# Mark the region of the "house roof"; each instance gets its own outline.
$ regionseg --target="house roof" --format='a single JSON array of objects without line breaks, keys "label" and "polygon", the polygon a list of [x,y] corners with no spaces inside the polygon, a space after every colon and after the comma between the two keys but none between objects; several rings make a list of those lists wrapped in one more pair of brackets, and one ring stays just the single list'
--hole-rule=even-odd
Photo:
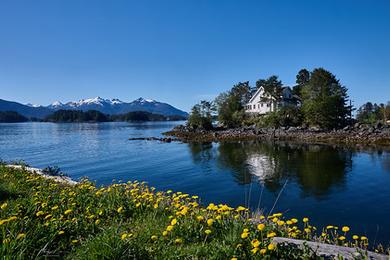
[{"label": "house roof", "polygon": [[263,88],[262,86],[260,87],[259,87],[253,95],[248,102],[249,103],[251,103],[256,96],[260,93]]},{"label": "house roof", "polygon": [[[250,103],[258,96],[261,91],[262,89],[263,91],[263,87],[261,87],[263,86],[259,87],[253,95],[248,102],[249,103]],[[283,85],[282,90],[287,89],[289,89],[291,92],[291,88],[288,86],[284,86]]]}]

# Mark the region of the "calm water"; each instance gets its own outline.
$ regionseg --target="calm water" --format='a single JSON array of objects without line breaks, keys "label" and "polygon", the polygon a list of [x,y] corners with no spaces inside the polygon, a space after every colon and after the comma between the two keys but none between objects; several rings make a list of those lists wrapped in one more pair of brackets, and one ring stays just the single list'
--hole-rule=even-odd
[{"label": "calm water", "polygon": [[270,211],[281,189],[283,190],[274,210],[285,212],[289,215],[298,217],[309,216],[314,224],[321,226],[329,224],[348,225],[359,234],[366,234],[373,240],[389,244],[390,238],[390,151],[378,150],[363,150],[359,151],[322,145],[302,145],[290,143],[280,143],[248,142],[193,144],[175,143],[162,143],[151,141],[128,141],[128,137],[151,136],[160,136],[162,132],[169,130],[177,123],[158,123],[131,124],[125,123],[81,124],[24,123],[18,124],[0,124],[0,158],[4,160],[22,159],[34,167],[58,166],[75,179],[86,176],[100,184],[108,184],[115,180],[143,180],[161,190],[171,189],[201,196],[203,202],[227,203],[233,206],[243,205]]}]

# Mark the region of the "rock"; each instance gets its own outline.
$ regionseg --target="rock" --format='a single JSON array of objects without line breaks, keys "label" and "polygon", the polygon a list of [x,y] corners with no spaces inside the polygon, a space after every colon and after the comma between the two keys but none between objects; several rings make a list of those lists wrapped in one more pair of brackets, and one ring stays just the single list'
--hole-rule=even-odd
[{"label": "rock", "polygon": [[383,123],[379,121],[375,124],[375,128],[377,129],[381,129],[383,127]]},{"label": "rock", "polygon": [[354,124],[354,128],[359,128],[361,124],[358,122]]}]

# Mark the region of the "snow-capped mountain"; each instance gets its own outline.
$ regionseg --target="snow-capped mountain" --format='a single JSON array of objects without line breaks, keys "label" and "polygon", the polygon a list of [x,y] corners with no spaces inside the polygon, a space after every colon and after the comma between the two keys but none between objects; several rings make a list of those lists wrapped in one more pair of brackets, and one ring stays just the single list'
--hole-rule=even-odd
[{"label": "snow-capped mountain", "polygon": [[90,110],[97,110],[106,114],[123,114],[136,111],[143,111],[166,116],[180,116],[187,117],[188,113],[178,109],[168,104],[149,99],[139,98],[129,103],[116,99],[104,99],[100,97],[88,99],[82,99],[76,102],[71,102],[63,103],[59,101],[54,102],[48,106],[33,105],[29,104],[26,105],[15,102],[3,100],[0,99],[0,111],[14,111],[19,113],[24,116],[29,117],[43,118],[52,113],[58,110],[64,109],[65,110],[81,110],[85,111]]},{"label": "snow-capped mountain", "polygon": [[110,114],[122,114],[135,111],[144,111],[152,113],[159,114],[167,116],[178,115],[188,117],[188,113],[184,112],[168,104],[160,102],[150,99],[139,98],[133,101],[128,103],[122,101],[118,99],[104,99],[100,97],[97,97],[89,99],[82,99],[76,102],[71,102],[63,103],[56,101],[47,107],[54,110],[66,109],[67,110],[81,110],[85,111],[90,110],[97,110],[103,113]]}]

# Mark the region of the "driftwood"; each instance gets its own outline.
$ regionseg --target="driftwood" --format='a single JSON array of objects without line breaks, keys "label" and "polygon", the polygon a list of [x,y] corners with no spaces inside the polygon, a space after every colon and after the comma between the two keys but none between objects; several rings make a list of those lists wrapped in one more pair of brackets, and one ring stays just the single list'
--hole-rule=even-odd
[{"label": "driftwood", "polygon": [[273,238],[273,243],[277,244],[294,245],[298,246],[300,248],[305,248],[303,247],[309,248],[315,252],[317,256],[323,257],[326,259],[336,259],[340,257],[343,259],[365,259],[386,260],[390,260],[390,256],[388,256],[368,251],[362,249],[352,248],[340,246],[308,241],[288,238],[278,237]]}]

